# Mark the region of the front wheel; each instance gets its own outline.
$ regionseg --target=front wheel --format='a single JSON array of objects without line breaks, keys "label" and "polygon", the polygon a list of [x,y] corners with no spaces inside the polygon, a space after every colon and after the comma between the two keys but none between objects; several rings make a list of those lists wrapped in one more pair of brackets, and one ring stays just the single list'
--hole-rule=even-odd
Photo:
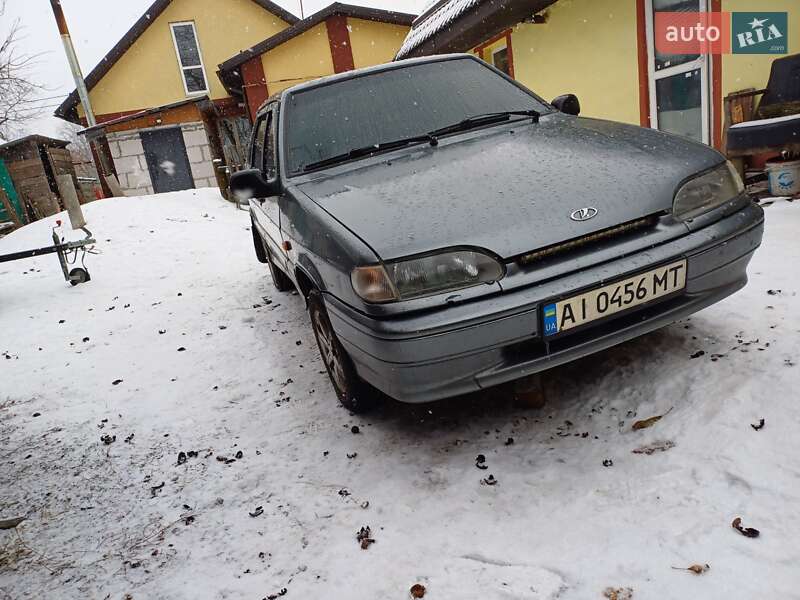
[{"label": "front wheel", "polygon": [[377,397],[376,391],[370,389],[358,376],[351,360],[336,335],[332,327],[320,292],[312,289],[308,298],[308,305],[312,326],[318,345],[321,357],[338,398],[344,407],[354,413],[363,413],[375,405]]}]

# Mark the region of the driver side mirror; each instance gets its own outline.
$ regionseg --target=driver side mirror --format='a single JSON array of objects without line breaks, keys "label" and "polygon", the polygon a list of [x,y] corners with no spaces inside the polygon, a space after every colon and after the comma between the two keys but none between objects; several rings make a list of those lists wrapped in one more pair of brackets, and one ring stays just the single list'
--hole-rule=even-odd
[{"label": "driver side mirror", "polygon": [[576,95],[572,94],[564,94],[566,95],[561,95],[555,98],[551,103],[557,110],[565,114],[576,116],[580,114],[580,103]]},{"label": "driver side mirror", "polygon": [[232,174],[230,178],[230,189],[234,196],[240,201],[249,200],[253,198],[264,198],[278,195],[280,192],[280,186],[278,180],[270,181],[265,180],[262,173],[259,169],[247,169]]}]

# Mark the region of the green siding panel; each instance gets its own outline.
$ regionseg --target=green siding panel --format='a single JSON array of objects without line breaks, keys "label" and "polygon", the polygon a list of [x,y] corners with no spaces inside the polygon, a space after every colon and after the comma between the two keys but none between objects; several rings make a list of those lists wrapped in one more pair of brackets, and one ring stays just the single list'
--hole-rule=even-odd
[{"label": "green siding panel", "polygon": [[[27,219],[22,207],[19,197],[16,191],[8,171],[3,160],[0,158],[0,186],[7,194],[22,223],[27,223]],[[2,206],[0,206],[0,221],[6,221],[11,219]]]}]

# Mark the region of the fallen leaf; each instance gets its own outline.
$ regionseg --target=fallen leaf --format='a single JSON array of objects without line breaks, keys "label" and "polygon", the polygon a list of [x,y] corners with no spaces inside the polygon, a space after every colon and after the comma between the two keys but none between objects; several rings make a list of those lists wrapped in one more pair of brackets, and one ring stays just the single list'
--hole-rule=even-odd
[{"label": "fallen leaf", "polygon": [[710,569],[710,564],[694,564],[686,568],[678,567],[672,567],[673,569],[678,570],[682,570],[691,572],[697,575],[701,575]]},{"label": "fallen leaf", "polygon": [[672,408],[670,408],[667,412],[662,415],[653,416],[647,419],[637,421],[633,423],[632,428],[634,430],[639,430],[648,428],[652,426],[659,421],[664,417],[671,412]]},{"label": "fallen leaf", "polygon": [[476,462],[475,466],[479,469],[480,469],[484,470],[489,468],[488,467],[485,463],[486,459],[485,455],[481,454],[479,454],[476,458]]},{"label": "fallen leaf", "polygon": [[745,528],[740,525],[742,520],[739,516],[732,521],[732,527],[742,534],[743,536],[751,538],[756,538],[760,536],[760,531],[754,528]]},{"label": "fallen leaf", "polygon": [[426,592],[426,587],[421,584],[414,584],[410,589],[410,593],[412,597],[416,599],[423,598]]},{"label": "fallen leaf", "polygon": [[356,538],[360,545],[361,549],[365,550],[368,549],[371,544],[375,543],[375,541],[371,536],[371,530],[369,526],[362,527],[357,533]]},{"label": "fallen leaf", "polygon": [[675,443],[669,439],[665,441],[660,441],[634,449],[631,453],[638,454],[651,455],[657,452],[664,452],[675,447]]},{"label": "fallen leaf", "polygon": [[254,511],[248,513],[249,515],[250,516],[254,518],[260,516],[264,512],[262,506],[257,506]]},{"label": "fallen leaf", "polygon": [[21,523],[26,520],[26,517],[19,517],[15,518],[3,520],[0,520],[0,530],[8,530],[16,528]]},{"label": "fallen leaf", "polygon": [[609,459],[604,459],[602,463],[604,467],[609,467],[613,466],[613,460]]},{"label": "fallen leaf", "polygon": [[759,431],[764,427],[765,423],[765,419],[761,418],[758,424],[751,424],[751,426],[755,431]]},{"label": "fallen leaf", "polygon": [[481,480],[481,485],[485,485],[492,486],[496,485],[498,482],[498,480],[494,478],[494,477],[491,473],[488,477]]}]

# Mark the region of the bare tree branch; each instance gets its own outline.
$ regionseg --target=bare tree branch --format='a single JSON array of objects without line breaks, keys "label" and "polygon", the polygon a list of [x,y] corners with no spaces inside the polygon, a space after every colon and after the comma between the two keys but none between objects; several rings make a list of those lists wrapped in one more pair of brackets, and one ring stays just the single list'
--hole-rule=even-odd
[{"label": "bare tree branch", "polygon": [[[17,133],[23,125],[41,115],[42,108],[36,106],[36,97],[45,88],[32,80],[32,69],[39,55],[26,53],[20,49],[22,27],[19,19],[14,19],[5,31],[0,31],[0,140],[8,140]],[[0,0],[0,17],[5,16],[6,0]]]}]

